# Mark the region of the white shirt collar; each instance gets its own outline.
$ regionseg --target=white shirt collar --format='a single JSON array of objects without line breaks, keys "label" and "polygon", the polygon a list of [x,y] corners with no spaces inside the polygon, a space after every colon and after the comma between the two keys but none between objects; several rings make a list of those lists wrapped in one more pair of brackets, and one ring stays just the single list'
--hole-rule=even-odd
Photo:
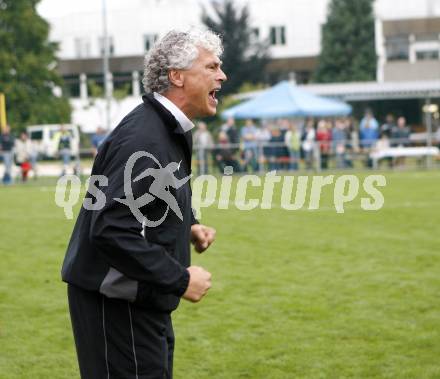
[{"label": "white shirt collar", "polygon": [[194,128],[194,124],[193,123],[176,105],[167,98],[164,96],[156,92],[153,93],[155,99],[159,102],[174,116],[181,126],[185,133],[186,132],[187,132],[193,128]]}]

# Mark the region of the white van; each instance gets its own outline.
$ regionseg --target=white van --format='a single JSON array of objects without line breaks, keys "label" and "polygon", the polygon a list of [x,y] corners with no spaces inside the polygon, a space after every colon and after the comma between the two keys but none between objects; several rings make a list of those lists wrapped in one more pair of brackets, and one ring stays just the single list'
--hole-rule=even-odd
[{"label": "white van", "polygon": [[[49,158],[56,158],[58,154],[58,142],[56,136],[61,128],[61,124],[48,124],[44,125],[35,125],[26,127],[29,138],[32,142],[36,144],[39,153],[42,157]],[[64,128],[72,135],[71,148],[71,153],[74,158],[79,154],[80,136],[78,126],[70,124],[63,124]]]}]

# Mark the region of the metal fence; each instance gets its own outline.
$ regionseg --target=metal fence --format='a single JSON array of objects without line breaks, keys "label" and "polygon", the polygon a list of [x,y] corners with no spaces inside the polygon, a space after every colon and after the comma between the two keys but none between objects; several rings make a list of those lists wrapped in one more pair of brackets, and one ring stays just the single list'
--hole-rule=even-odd
[{"label": "metal fence", "polygon": [[284,142],[259,142],[251,145],[237,144],[219,144],[207,147],[193,146],[193,165],[194,173],[198,175],[224,173],[225,167],[231,167],[234,173],[256,172],[261,173],[274,170],[287,171],[307,171],[318,172],[326,170],[394,169],[435,168],[440,168],[440,157],[439,153],[440,141],[435,139],[428,140],[420,138],[416,139],[408,139],[365,140],[354,143],[350,140],[338,141],[315,141],[306,149],[302,147],[297,150],[291,150]]}]

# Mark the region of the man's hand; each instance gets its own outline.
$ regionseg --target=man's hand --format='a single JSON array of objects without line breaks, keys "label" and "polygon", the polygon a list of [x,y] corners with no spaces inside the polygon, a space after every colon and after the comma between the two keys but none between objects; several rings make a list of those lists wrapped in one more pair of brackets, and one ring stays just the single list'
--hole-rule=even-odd
[{"label": "man's hand", "polygon": [[206,294],[211,287],[211,274],[207,271],[201,267],[195,266],[191,266],[187,269],[190,275],[189,285],[187,289],[183,295],[183,298],[192,302],[199,302]]},{"label": "man's hand", "polygon": [[213,228],[198,224],[191,225],[191,241],[194,245],[195,249],[198,253],[201,253],[207,249],[212,243],[215,239],[216,232]]}]

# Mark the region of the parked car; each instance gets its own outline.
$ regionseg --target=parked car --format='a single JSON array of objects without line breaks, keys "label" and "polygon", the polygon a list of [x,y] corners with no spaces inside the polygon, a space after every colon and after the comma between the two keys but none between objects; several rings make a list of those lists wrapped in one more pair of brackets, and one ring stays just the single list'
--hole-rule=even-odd
[{"label": "parked car", "polygon": [[[56,158],[58,153],[58,141],[56,137],[61,128],[61,124],[48,124],[44,125],[34,125],[26,127],[30,140],[36,144],[39,154],[44,158]],[[79,154],[80,135],[78,126],[70,124],[63,124],[65,128],[72,136],[71,147],[71,152],[73,158]]]}]

